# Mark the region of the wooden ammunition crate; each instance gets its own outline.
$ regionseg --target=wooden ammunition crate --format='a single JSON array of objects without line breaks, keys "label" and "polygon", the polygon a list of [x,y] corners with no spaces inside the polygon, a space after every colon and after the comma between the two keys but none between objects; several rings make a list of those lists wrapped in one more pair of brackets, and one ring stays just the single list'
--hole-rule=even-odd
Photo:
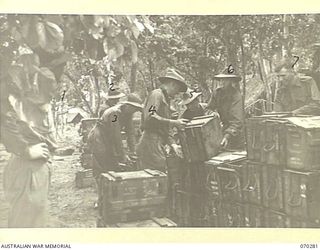
[{"label": "wooden ammunition crate", "polygon": [[266,130],[266,120],[274,119],[279,120],[283,119],[290,116],[290,113],[267,113],[260,116],[256,116],[246,119],[245,125],[246,127],[246,137],[247,145],[248,159],[255,162],[262,162],[268,160],[274,162],[275,159],[272,159],[272,154],[263,156],[264,151],[267,151],[273,149],[270,140],[268,140],[272,138],[266,138],[269,131],[270,133],[270,128]]},{"label": "wooden ammunition crate", "polygon": [[294,117],[289,119],[290,123],[287,126],[287,131],[286,135],[287,143],[287,167],[291,169],[307,171],[312,170],[320,170],[320,117],[319,116],[315,117]]},{"label": "wooden ammunition crate", "polygon": [[259,227],[263,227],[264,225],[264,220],[263,211],[264,211],[262,207],[254,205],[246,204],[244,206],[244,226],[247,227],[252,227],[254,228]]},{"label": "wooden ammunition crate", "polygon": [[217,168],[218,184],[220,186],[221,194],[221,199],[228,202],[242,202],[243,200],[243,183],[241,183],[242,177],[243,176],[245,171],[246,171],[246,166],[245,161],[241,160],[240,161],[236,161],[231,163],[224,163],[223,166],[218,166]]},{"label": "wooden ammunition crate", "polygon": [[[219,198],[221,199],[226,196],[228,196],[229,189],[225,190],[224,196],[222,192],[222,188],[225,187],[224,182],[223,187],[220,183],[229,176],[223,174],[223,170],[218,170],[219,167],[225,167],[233,169],[235,168],[239,170],[243,165],[246,159],[246,155],[245,152],[223,152],[207,161],[203,165],[204,171],[206,178],[202,179],[205,186],[205,190],[209,193],[211,197]],[[239,187],[232,190],[238,197],[242,197],[240,188]],[[219,173],[222,175],[221,180],[219,178]],[[240,173],[235,176],[240,177]],[[237,190],[239,191],[237,195]],[[234,172],[233,170],[230,171]],[[240,200],[242,199],[237,199]]]},{"label": "wooden ammunition crate", "polygon": [[303,172],[292,170],[284,170],[284,199],[285,211],[288,215],[311,219],[320,219],[320,171],[314,172]]},{"label": "wooden ammunition crate", "polygon": [[101,174],[99,192],[101,196],[101,208],[102,218],[108,223],[113,223],[124,222],[130,220],[134,220],[147,219],[153,217],[164,216],[166,212],[167,190],[167,175],[157,170],[146,169],[141,171],[125,172],[115,172],[111,171],[106,173]]},{"label": "wooden ammunition crate", "polygon": [[84,170],[80,170],[76,172],[75,183],[75,184],[77,188],[83,188],[90,187],[95,185],[95,180],[93,176],[93,171],[90,169],[86,169]]},{"label": "wooden ammunition crate", "polygon": [[218,154],[220,148],[220,144],[222,139],[222,129],[220,124],[220,120],[218,115],[212,115],[208,116],[196,117],[194,119],[190,120],[184,130],[179,130],[179,136],[180,142],[185,159],[189,162],[194,162],[205,161]]},{"label": "wooden ammunition crate", "polygon": [[241,177],[242,189],[243,198],[243,202],[255,205],[262,206],[262,165],[250,161],[246,161],[246,166]]},{"label": "wooden ammunition crate", "polygon": [[283,171],[281,168],[268,165],[264,165],[262,166],[263,172],[262,176],[263,182],[262,190],[263,194],[263,203],[264,207],[277,211],[282,212],[284,211],[284,194]]},{"label": "wooden ammunition crate", "polygon": [[283,213],[276,211],[268,209],[265,209],[264,213],[263,211],[264,217],[264,226],[268,228],[285,228],[286,226],[286,215]]}]

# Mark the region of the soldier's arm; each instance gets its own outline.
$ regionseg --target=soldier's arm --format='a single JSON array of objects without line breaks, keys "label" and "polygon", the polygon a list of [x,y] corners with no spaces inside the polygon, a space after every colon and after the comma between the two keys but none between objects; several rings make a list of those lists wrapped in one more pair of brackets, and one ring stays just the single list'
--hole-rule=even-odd
[{"label": "soldier's arm", "polygon": [[240,94],[238,95],[237,95],[231,106],[230,113],[231,120],[230,118],[229,123],[229,124],[228,128],[224,130],[225,135],[233,136],[237,136],[240,132],[242,130],[244,117],[244,112],[242,98]]},{"label": "soldier's arm", "polygon": [[27,151],[28,147],[28,143],[23,137],[19,129],[18,120],[18,119],[14,112],[9,112],[5,115],[1,115],[1,141],[5,146],[8,152],[11,152],[22,157],[28,157]]}]

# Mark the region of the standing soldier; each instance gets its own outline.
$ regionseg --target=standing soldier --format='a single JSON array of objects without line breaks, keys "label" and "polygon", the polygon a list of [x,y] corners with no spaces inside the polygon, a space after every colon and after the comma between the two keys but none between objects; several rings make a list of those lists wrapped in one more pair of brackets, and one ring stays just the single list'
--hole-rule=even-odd
[{"label": "standing soldier", "polygon": [[223,127],[223,138],[220,145],[224,148],[235,149],[243,149],[245,140],[244,139],[244,116],[243,99],[240,90],[239,81],[242,79],[239,76],[231,74],[219,74],[214,77],[214,79],[218,80],[219,84],[218,88],[213,92],[211,99],[208,105],[208,108],[219,113],[220,117]]},{"label": "standing soldier", "polygon": [[4,172],[4,189],[5,195],[10,205],[8,227],[13,228],[24,228],[45,227],[48,207],[48,195],[50,179],[49,162],[50,154],[57,146],[52,142],[48,136],[49,132],[45,122],[47,115],[45,108],[46,104],[34,104],[29,110],[34,119],[29,121],[23,120],[15,109],[13,104],[6,100],[1,100],[1,141],[5,146],[8,152],[13,153]]},{"label": "standing soldier", "polygon": [[169,138],[169,133],[170,127],[184,128],[186,124],[186,119],[181,119],[175,120],[171,119],[170,101],[176,94],[187,91],[187,86],[183,77],[179,73],[172,69],[168,69],[165,76],[159,78],[159,80],[162,84],[159,88],[152,91],[147,97],[142,114],[142,126],[143,134],[137,147],[137,152],[140,162],[140,167],[143,169],[150,168],[165,172],[166,170],[166,159],[164,149],[164,145],[170,145]]}]

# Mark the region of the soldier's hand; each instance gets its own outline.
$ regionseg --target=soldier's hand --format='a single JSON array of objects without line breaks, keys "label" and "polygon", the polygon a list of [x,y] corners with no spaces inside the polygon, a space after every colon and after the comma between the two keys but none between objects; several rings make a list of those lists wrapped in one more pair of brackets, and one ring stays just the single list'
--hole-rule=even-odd
[{"label": "soldier's hand", "polygon": [[171,122],[173,126],[178,128],[179,129],[184,129],[187,124],[188,120],[186,119],[180,119],[176,120],[172,120]]},{"label": "soldier's hand", "polygon": [[33,145],[29,147],[28,147],[27,151],[29,155],[30,159],[42,159],[40,158],[48,159],[49,157],[49,152],[48,147],[46,143],[41,143]]}]

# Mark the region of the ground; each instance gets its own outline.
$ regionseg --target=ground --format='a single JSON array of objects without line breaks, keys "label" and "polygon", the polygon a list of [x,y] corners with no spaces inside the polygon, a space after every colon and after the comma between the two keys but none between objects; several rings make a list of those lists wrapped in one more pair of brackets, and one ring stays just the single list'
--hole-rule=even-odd
[{"label": "ground", "polygon": [[[60,141],[60,145],[64,147],[72,147],[76,150],[72,155],[64,156],[60,156],[54,155],[52,158],[52,176],[49,197],[50,206],[47,227],[70,227],[72,228],[83,227],[87,228],[96,226],[97,211],[94,207],[94,203],[97,199],[96,187],[92,187],[81,189],[75,188],[75,173],[81,168],[79,159],[80,155],[78,147],[80,139],[76,128],[71,126],[64,132],[64,138]],[[2,181],[3,181],[2,174],[9,155],[5,152],[3,146],[0,149],[0,173],[0,228],[4,228],[7,227],[7,219],[8,205],[5,201],[3,192]]]}]

